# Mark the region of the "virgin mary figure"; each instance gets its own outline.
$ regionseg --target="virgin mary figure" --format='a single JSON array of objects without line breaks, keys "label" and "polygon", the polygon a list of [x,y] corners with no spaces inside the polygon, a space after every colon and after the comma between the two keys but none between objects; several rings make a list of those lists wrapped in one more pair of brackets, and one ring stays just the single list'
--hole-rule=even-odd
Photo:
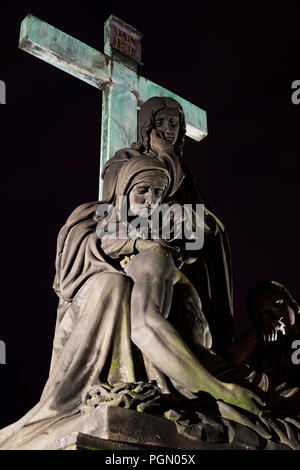
[{"label": "virgin mary figure", "polygon": [[[262,404],[261,400],[251,391],[242,386],[244,378],[236,374],[235,384],[231,382],[232,374],[225,378],[229,368],[210,351],[211,337],[197,291],[180,270],[183,260],[190,258],[182,246],[182,240],[155,240],[138,238],[111,239],[108,232],[101,240],[96,233],[100,219],[98,210],[105,202],[95,202],[80,206],[71,214],[58,236],[54,288],[59,297],[59,302],[50,373],[39,403],[20,420],[0,432],[0,444],[2,449],[22,449],[39,448],[39,439],[62,426],[69,426],[73,419],[78,420],[86,408],[86,399],[93,388],[101,386],[110,391],[116,384],[156,383],[161,394],[167,395],[174,392],[190,400],[196,399],[199,392],[205,392],[215,399],[235,405],[251,413],[260,414],[261,410],[255,402]],[[132,157],[123,163],[113,184],[112,197],[105,200],[114,206],[118,197],[122,196],[128,201],[134,215],[138,215],[138,205],[144,206],[149,216],[152,207],[165,201],[171,201],[181,181],[174,172],[174,168],[161,159],[149,155]],[[207,353],[211,359],[211,372],[208,366]],[[127,264],[122,263],[127,255],[129,260]]]}]

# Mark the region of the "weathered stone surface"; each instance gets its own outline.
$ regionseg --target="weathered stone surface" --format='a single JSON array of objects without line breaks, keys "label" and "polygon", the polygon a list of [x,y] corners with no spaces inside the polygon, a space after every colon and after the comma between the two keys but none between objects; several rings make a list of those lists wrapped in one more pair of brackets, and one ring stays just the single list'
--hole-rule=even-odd
[{"label": "weathered stone surface", "polygon": [[[90,440],[95,448],[102,449],[120,449],[126,445],[130,449],[135,448],[152,449],[179,449],[183,450],[194,449],[204,449],[209,450],[217,448],[224,450],[234,448],[238,449],[241,447],[233,444],[218,444],[203,442],[194,436],[186,437],[178,433],[175,423],[163,418],[142,413],[132,410],[116,407],[105,407],[94,410],[90,413],[80,414],[75,418],[71,418],[63,420],[56,426],[52,426],[50,431],[45,430],[41,435],[20,447],[19,450],[45,450],[74,449],[80,447],[78,439],[81,440],[81,434],[88,435]],[[91,439],[96,438],[100,440]]]},{"label": "weathered stone surface", "polygon": [[[60,300],[50,374],[40,402],[12,428],[4,430],[2,440],[7,448],[40,449],[62,449],[86,447],[103,449],[104,442],[111,448],[122,445],[149,448],[180,449],[263,449],[273,437],[295,449],[299,448],[299,423],[266,416],[260,418],[261,392],[268,392],[249,381],[248,369],[232,367],[230,363],[222,363],[210,350],[226,353],[232,330],[229,248],[224,227],[208,208],[205,213],[213,218],[212,228],[207,224],[207,236],[211,236],[209,249],[192,260],[201,263],[201,270],[195,269],[191,277],[198,291],[178,269],[189,257],[187,244],[172,245],[173,237],[145,243],[143,235],[133,244],[131,238],[119,245],[114,233],[113,241],[100,237],[96,230],[98,203],[92,203],[75,210],[60,233],[57,254],[55,288]],[[189,135],[197,140],[205,135],[206,117],[203,111],[168,91],[138,76],[136,68],[127,60],[101,54],[62,32],[29,15],[22,24],[20,47],[105,91],[102,130],[101,170],[107,160],[119,150],[104,169],[104,202],[116,201],[118,196],[128,197],[132,214],[139,215],[139,200],[149,212],[149,202],[161,204],[178,193],[180,205],[203,200],[188,171],[181,167],[180,161],[186,131],[185,118]],[[123,383],[135,384],[146,377],[149,381],[155,380],[163,394],[169,394],[168,379],[180,395],[189,400],[197,400],[199,391],[221,399],[218,414],[206,407],[194,408],[197,420],[185,413],[189,408],[162,409],[168,419],[124,409],[135,404],[138,391],[130,389],[120,395],[115,385]],[[108,392],[95,382],[98,378],[115,386]],[[205,299],[209,299],[208,305],[214,305],[216,314],[209,308],[210,323],[205,316]],[[139,114],[139,138],[135,143],[137,110],[142,105]],[[144,197],[137,192],[138,184],[144,184]],[[120,406],[116,408],[102,406],[104,402]],[[206,271],[206,283],[198,274]],[[124,264],[124,254],[131,259]],[[208,291],[201,286],[214,286]],[[291,417],[298,416],[293,408]],[[140,412],[146,408],[136,407]],[[253,394],[251,385],[258,395]]]},{"label": "weathered stone surface", "polygon": [[60,441],[56,441],[45,448],[44,450],[113,450],[117,451],[130,450],[145,450],[145,446],[141,445],[140,446],[136,445],[113,441],[108,440],[100,438],[94,437],[90,435],[78,432],[74,432],[61,439]]},{"label": "weathered stone surface", "polygon": [[[237,423],[226,421],[229,430],[228,435],[228,441],[223,443],[216,442],[217,438],[221,438],[223,430],[218,431],[211,426],[204,423],[189,426],[184,435],[179,433],[174,423],[163,418],[118,407],[107,407],[96,410],[89,414],[79,415],[77,420],[67,421],[52,431],[49,435],[45,434],[24,446],[23,449],[60,450],[152,450],[245,450],[256,450],[260,449],[271,450],[290,450],[286,445],[262,440],[252,431]],[[198,432],[201,426],[203,432]],[[206,442],[207,437],[211,442]],[[201,436],[205,439],[201,441]]]},{"label": "weathered stone surface", "polygon": [[88,447],[99,450],[104,449],[112,449],[116,450],[129,449],[172,449],[191,450],[195,449],[212,450],[217,448],[221,450],[240,449],[244,447],[233,443],[229,444],[221,444],[209,443],[199,440],[194,436],[186,437],[178,433],[175,423],[163,418],[118,407],[107,407],[98,409],[89,414],[80,415],[76,421],[71,420],[73,430],[67,422],[61,426],[57,430],[52,429],[51,434],[46,438],[42,436],[34,442],[26,446],[26,448],[44,449],[50,450],[87,448]]},{"label": "weathered stone surface", "polygon": [[[144,448],[155,448],[178,449],[186,450],[189,449],[213,449],[215,445],[198,441],[194,438],[188,438],[183,436],[178,433],[175,423],[160,417],[150,415],[118,407],[104,407],[83,415],[79,415],[77,419],[67,420],[56,429],[52,426],[50,435],[42,435],[34,441],[26,445],[24,448],[45,449],[58,449],[69,448],[75,440],[75,433],[80,432],[95,438],[100,438],[99,444],[100,448],[103,444],[101,440],[106,440],[116,443],[116,448],[121,443],[140,446]],[[228,446],[220,445],[220,448],[228,448]]]}]

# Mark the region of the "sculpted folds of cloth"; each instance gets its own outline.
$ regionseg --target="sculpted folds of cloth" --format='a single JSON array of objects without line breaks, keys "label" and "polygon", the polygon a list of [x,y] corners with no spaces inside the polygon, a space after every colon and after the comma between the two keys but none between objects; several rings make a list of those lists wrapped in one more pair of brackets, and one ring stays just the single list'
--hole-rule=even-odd
[{"label": "sculpted folds of cloth", "polygon": [[[36,446],[40,435],[67,423],[103,404],[109,405],[131,407],[139,396],[147,401],[135,408],[141,411],[157,404],[167,411],[167,402],[164,397],[177,397],[181,405],[191,403],[203,413],[213,407],[216,419],[226,419],[241,423],[265,439],[287,442],[286,434],[278,430],[280,426],[276,417],[263,417],[264,403],[262,397],[265,391],[264,373],[253,372],[244,364],[225,361],[232,338],[233,326],[230,252],[224,227],[196,185],[190,172],[181,161],[185,134],[185,119],[180,105],[171,98],[154,98],[147,101],[141,108],[138,118],[138,140],[128,149],[119,150],[106,164],[103,171],[103,200],[81,205],[74,210],[59,233],[57,245],[56,274],[53,287],[59,298],[56,326],[49,377],[39,403],[20,420],[0,432],[0,446],[4,449],[21,449]],[[205,204],[204,247],[197,251],[185,250],[185,240],[138,237],[118,238],[111,236],[111,221],[100,209],[109,205],[115,209],[120,196],[127,202],[133,215],[138,215],[140,205],[149,217],[153,206],[179,204]],[[130,217],[124,221],[116,210],[117,232],[124,224],[130,228]],[[289,422],[289,436],[297,425],[298,407],[293,418],[296,424]],[[104,220],[106,228],[101,238],[97,230]],[[298,444],[296,438],[292,445],[295,449]]]}]

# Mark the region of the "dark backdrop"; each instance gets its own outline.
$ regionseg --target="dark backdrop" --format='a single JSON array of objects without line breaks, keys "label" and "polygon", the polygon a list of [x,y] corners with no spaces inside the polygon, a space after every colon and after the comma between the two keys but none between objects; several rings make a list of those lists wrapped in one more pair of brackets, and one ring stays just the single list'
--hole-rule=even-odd
[{"label": "dark backdrop", "polygon": [[230,239],[233,263],[236,327],[237,334],[248,326],[243,299],[248,288],[259,279],[275,279],[287,285],[295,296],[300,299],[298,267],[299,259],[299,137],[300,107],[291,102],[292,82],[300,78],[300,44],[298,22],[300,8],[214,8],[198,1],[198,7],[176,7],[170,3],[134,5],[126,2],[61,1],[0,3],[0,79],[7,83],[7,105],[0,106],[1,198],[1,298],[0,339],[5,341],[7,349],[7,365],[0,365],[0,428],[19,418],[38,401],[48,374],[56,315],[57,299],[52,288],[57,233],[71,211],[79,204],[97,199],[100,143],[101,92],[81,81],[18,49],[19,23],[30,13],[103,52],[103,23],[112,13],[143,32],[141,74],[206,110],[208,114],[209,136],[199,143],[187,140],[184,159],[192,169],[202,189],[227,227]]}]

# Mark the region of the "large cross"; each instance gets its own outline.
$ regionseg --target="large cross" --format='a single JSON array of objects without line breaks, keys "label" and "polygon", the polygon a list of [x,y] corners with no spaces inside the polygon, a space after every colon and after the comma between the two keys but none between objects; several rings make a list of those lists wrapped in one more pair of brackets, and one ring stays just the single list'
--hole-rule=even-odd
[{"label": "large cross", "polygon": [[[171,97],[180,103],[184,111],[187,125],[186,134],[193,139],[199,141],[207,135],[207,129],[206,112],[173,93],[137,74],[137,67],[140,62],[140,43],[142,35],[132,27],[112,15],[104,24],[104,54],[29,14],[22,22],[21,27],[19,47],[24,50],[84,81],[103,91],[100,169],[100,175],[107,160],[113,156],[118,149],[129,147],[137,138],[137,111],[146,100],[154,96],[162,96]],[[102,181],[100,176],[99,191],[99,200],[102,195]]]}]

